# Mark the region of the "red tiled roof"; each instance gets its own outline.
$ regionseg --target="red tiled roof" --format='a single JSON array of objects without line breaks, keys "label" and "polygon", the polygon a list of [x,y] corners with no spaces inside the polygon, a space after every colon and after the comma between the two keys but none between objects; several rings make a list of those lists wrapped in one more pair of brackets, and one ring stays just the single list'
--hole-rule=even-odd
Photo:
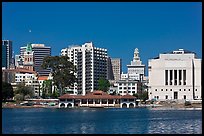
[{"label": "red tiled roof", "polygon": [[123,99],[135,99],[137,97],[127,94],[123,96],[120,97]]},{"label": "red tiled roof", "polygon": [[61,99],[122,99],[120,98],[125,99],[133,99],[137,98],[128,94],[123,96],[114,95],[110,95],[102,91],[96,90],[98,91],[89,92],[88,94],[84,95],[75,95],[65,94],[58,98]]},{"label": "red tiled roof", "polygon": [[47,80],[48,78],[48,76],[40,76],[39,75],[38,80]]},{"label": "red tiled roof", "polygon": [[2,69],[2,72],[16,72],[29,73],[37,74],[36,71],[32,71],[24,68],[17,68],[15,69]]}]

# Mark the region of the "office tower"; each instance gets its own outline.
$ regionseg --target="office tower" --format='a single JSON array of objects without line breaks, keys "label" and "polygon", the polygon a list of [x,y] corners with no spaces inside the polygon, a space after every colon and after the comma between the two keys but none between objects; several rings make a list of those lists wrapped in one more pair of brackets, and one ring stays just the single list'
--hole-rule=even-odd
[{"label": "office tower", "polygon": [[148,63],[149,81],[149,99],[166,100],[187,100],[202,99],[201,78],[201,59],[197,58],[195,53],[181,49],[167,53],[163,53],[159,55],[160,56],[153,59],[149,59]]},{"label": "office tower", "polygon": [[8,40],[2,40],[2,67],[7,68],[5,69],[9,69],[12,63],[12,41]]},{"label": "office tower", "polygon": [[114,76],[114,80],[119,81],[120,79],[120,78],[122,71],[122,60],[119,58],[111,58],[112,69],[113,71]]},{"label": "office tower", "polygon": [[[51,69],[42,69],[41,66],[43,62],[44,57],[52,55],[51,54],[51,47],[48,47],[43,44],[31,44],[32,48],[32,50],[34,53],[34,70],[41,76],[48,76],[51,71]],[[23,47],[21,47],[20,50],[20,54],[24,59],[24,53],[26,50],[27,46]]]},{"label": "office tower", "polygon": [[108,55],[107,62],[107,79],[111,81],[112,80],[114,80],[113,67],[112,66],[111,59]]}]

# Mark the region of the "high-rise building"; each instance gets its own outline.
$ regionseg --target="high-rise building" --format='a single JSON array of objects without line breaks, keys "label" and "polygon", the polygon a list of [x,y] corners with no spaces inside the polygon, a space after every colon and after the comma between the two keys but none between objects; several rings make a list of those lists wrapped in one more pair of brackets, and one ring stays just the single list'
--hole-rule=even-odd
[{"label": "high-rise building", "polygon": [[69,56],[71,62],[77,67],[77,71],[76,75],[78,80],[77,85],[77,90],[79,94],[81,93],[84,95],[88,92],[98,89],[98,81],[100,77],[107,78],[107,49],[94,47],[93,43],[91,42],[87,43],[83,44],[85,45],[79,46],[72,46],[67,49],[62,49],[61,51],[61,55],[68,55],[68,58]]},{"label": "high-rise building", "polygon": [[120,58],[111,58],[112,70],[113,70],[114,80],[116,81],[120,80],[120,78],[122,71],[122,62]]},{"label": "high-rise building", "polygon": [[128,78],[130,78],[138,80],[143,81],[144,76],[145,72],[145,66],[140,59],[139,55],[139,51],[138,48],[135,48],[134,54],[133,61],[131,61],[131,65],[127,65],[128,71]]},{"label": "high-rise building", "polygon": [[107,79],[110,81],[114,80],[114,77],[112,65],[110,56],[108,56],[107,61]]},{"label": "high-rise building", "polygon": [[195,53],[181,49],[174,51],[173,52],[160,54],[159,57],[157,57],[148,61],[149,83],[149,99],[166,100],[185,100],[202,99],[201,70],[201,59],[197,58]]},{"label": "high-rise building", "polygon": [[[50,56],[51,54],[51,47],[48,47],[43,44],[31,44],[32,48],[32,50],[34,53],[34,70],[41,76],[48,76],[51,71],[51,69],[47,68],[49,69],[42,69],[41,66],[43,62],[43,60],[46,56]],[[23,47],[21,47],[20,50],[20,55],[23,56],[24,59],[24,52],[26,52],[26,50],[27,46]]]},{"label": "high-rise building", "polygon": [[2,67],[7,68],[5,69],[9,69],[12,63],[12,41],[8,40],[2,40]]},{"label": "high-rise building", "polygon": [[[77,67],[77,61],[78,53],[81,49],[81,46],[77,45],[71,45],[73,46],[69,46],[69,48],[65,48],[61,50],[61,56],[68,56],[70,63],[71,61],[74,65],[75,66]],[[78,83],[73,83],[75,84],[71,87],[67,87],[66,90],[67,93],[76,95],[77,93],[78,95],[77,84]],[[74,74],[77,78],[77,72],[76,72]]]}]

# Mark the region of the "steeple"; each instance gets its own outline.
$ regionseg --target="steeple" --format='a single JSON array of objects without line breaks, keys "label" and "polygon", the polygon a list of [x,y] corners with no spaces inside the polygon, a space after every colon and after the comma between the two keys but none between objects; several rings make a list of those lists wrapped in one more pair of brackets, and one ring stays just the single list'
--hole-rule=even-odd
[{"label": "steeple", "polygon": [[133,61],[138,60],[140,60],[139,53],[139,52],[138,48],[135,48]]},{"label": "steeple", "polygon": [[27,50],[27,52],[31,52],[32,50],[32,46],[30,42],[29,44],[27,44],[26,52]]}]

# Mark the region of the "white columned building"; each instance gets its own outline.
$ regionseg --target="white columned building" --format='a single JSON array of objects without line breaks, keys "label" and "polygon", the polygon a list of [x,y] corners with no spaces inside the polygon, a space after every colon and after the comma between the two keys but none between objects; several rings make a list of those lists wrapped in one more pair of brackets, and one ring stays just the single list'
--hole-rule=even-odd
[{"label": "white columned building", "polygon": [[181,49],[179,49],[179,50],[168,53],[164,53],[159,55],[159,57],[152,59],[151,58],[148,62],[149,80],[149,99],[166,100],[189,100],[202,99],[202,95],[201,90],[202,92],[201,79],[201,59],[197,58],[195,53]]}]

